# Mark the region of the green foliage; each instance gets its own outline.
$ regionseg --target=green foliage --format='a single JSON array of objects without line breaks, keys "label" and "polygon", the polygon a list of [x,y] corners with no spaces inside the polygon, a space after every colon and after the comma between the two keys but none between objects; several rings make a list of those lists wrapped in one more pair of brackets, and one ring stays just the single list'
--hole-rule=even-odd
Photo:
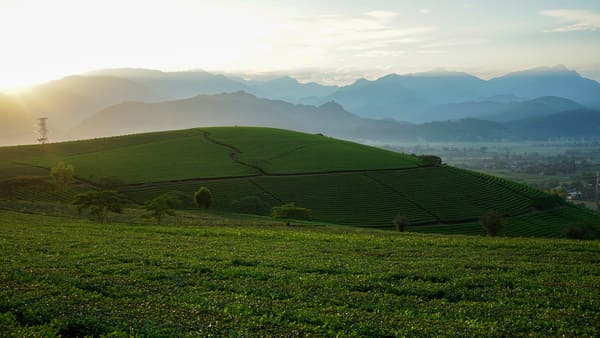
[{"label": "green foliage", "polygon": [[520,239],[406,234],[335,226],[287,228],[276,222],[269,226],[235,226],[239,219],[228,220],[229,226],[214,226],[214,221],[194,226],[142,226],[113,224],[109,227],[85,221],[61,217],[49,217],[0,211],[0,258],[0,318],[1,336],[112,336],[122,337],[253,336],[427,337],[442,336],[480,337],[600,337],[597,258],[600,242],[538,239]]},{"label": "green foliage", "polygon": [[280,206],[276,206],[272,208],[272,216],[276,218],[308,220],[310,219],[310,211],[309,209],[297,206],[294,202],[290,202],[292,203],[287,203]]},{"label": "green foliage", "polygon": [[270,210],[269,205],[258,196],[245,196],[238,200],[233,200],[231,206],[233,211],[240,213],[252,214],[261,215],[268,215]]},{"label": "green foliage", "polygon": [[72,183],[74,179],[74,168],[72,164],[67,165],[62,161],[55,165],[51,170],[51,175],[54,179],[58,188],[61,189],[65,189],[68,185]]},{"label": "green foliage", "polygon": [[395,216],[392,222],[396,231],[401,232],[402,232],[406,231],[409,225],[409,222],[407,217],[399,214],[400,215]]},{"label": "green foliage", "polygon": [[547,210],[565,205],[565,201],[557,194],[545,194],[547,195],[540,196],[533,199],[530,206],[538,210]]},{"label": "green foliage", "polygon": [[197,206],[201,209],[207,209],[211,206],[212,202],[212,196],[211,191],[207,188],[203,186],[202,186],[195,192],[194,197],[194,201]]},{"label": "green foliage", "polygon": [[18,176],[16,177],[0,181],[0,196],[8,198],[18,198],[17,192],[30,192],[34,193],[45,192],[50,192],[56,190],[56,184],[49,180],[48,176]]},{"label": "green foliage", "polygon": [[596,226],[586,223],[581,223],[579,224],[571,224],[564,228],[564,234],[566,238],[571,239],[596,239],[600,238],[600,224]]},{"label": "green foliage", "polygon": [[433,155],[421,155],[417,157],[420,159],[420,166],[425,167],[441,166],[442,164],[442,160],[439,156]]},{"label": "green foliage", "polygon": [[494,237],[498,235],[502,229],[503,223],[503,216],[495,210],[487,210],[481,217],[480,222],[482,226],[486,231],[487,235],[491,237]]},{"label": "green foliage", "polygon": [[174,216],[175,214],[174,210],[181,204],[181,200],[175,196],[171,194],[162,194],[145,203],[144,209],[149,212],[143,216],[153,218],[160,224],[163,217],[167,215]]},{"label": "green foliage", "polygon": [[79,212],[88,209],[90,210],[90,214],[96,216],[98,221],[103,224],[109,212],[121,213],[126,200],[118,193],[114,191],[103,190],[101,191],[90,191],[76,195],[72,203],[77,206]]}]

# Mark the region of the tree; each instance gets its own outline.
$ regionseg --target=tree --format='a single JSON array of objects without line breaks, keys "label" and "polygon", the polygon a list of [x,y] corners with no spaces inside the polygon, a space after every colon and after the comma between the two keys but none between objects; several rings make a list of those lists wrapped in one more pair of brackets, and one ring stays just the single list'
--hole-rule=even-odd
[{"label": "tree", "polygon": [[74,177],[74,169],[72,165],[65,165],[65,163],[61,161],[56,166],[51,169],[51,175],[54,179],[59,189],[65,189],[73,181]]},{"label": "tree", "polygon": [[202,209],[206,209],[209,208],[212,203],[212,195],[209,189],[203,186],[199,188],[199,189],[194,195],[194,200],[197,206]]},{"label": "tree", "polygon": [[495,237],[499,233],[502,228],[503,224],[503,216],[498,212],[494,210],[487,210],[481,217],[480,222],[483,227],[486,231],[489,237]]},{"label": "tree", "polygon": [[393,225],[394,223],[395,229],[399,232],[405,232],[409,224],[409,222],[406,216],[402,215],[397,215],[392,221]]},{"label": "tree", "polygon": [[143,216],[146,217],[154,218],[159,225],[164,216],[167,215],[174,216],[175,214],[174,209],[182,203],[176,196],[167,193],[156,197],[146,203],[144,207],[149,213]]},{"label": "tree", "polygon": [[121,213],[123,206],[127,201],[117,192],[108,190],[104,190],[102,191],[89,191],[85,193],[77,194],[72,203],[77,206],[79,212],[86,209],[90,209],[90,214],[95,215],[100,223],[104,223],[109,212]]}]

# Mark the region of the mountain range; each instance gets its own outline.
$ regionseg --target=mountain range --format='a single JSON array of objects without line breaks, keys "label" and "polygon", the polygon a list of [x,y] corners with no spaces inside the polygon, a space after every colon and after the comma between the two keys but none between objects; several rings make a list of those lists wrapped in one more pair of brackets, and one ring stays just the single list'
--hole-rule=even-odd
[{"label": "mountain range", "polygon": [[[262,125],[313,132],[323,132],[339,137],[361,140],[458,140],[595,137],[596,111],[600,105],[600,84],[562,66],[526,70],[488,80],[484,80],[466,73],[438,71],[403,75],[391,74],[372,81],[361,78],[350,85],[340,87],[300,82],[288,76],[261,80],[215,74],[202,71],[168,72],[144,69],[107,69],[65,78],[36,86],[24,93],[0,96],[0,116],[2,120],[0,144],[13,144],[36,140],[33,125],[37,117],[48,116],[51,140],[61,140],[93,136],[97,137],[137,132],[217,125]],[[578,117],[566,124],[554,125],[570,117]]]}]

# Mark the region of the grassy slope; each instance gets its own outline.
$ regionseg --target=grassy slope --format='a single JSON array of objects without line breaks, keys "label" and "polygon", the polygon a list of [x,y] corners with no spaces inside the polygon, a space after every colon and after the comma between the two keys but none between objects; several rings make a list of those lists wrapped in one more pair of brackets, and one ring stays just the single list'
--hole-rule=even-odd
[{"label": "grassy slope", "polygon": [[107,334],[111,332],[155,336],[196,335],[272,335],[438,336],[443,335],[492,336],[598,336],[600,332],[600,299],[597,294],[599,243],[560,240],[498,239],[391,233],[338,227],[322,228],[296,228],[261,226],[211,226],[183,227],[163,226],[101,225],[67,219],[0,212],[0,331],[3,336],[59,333],[66,336]]},{"label": "grassy slope", "polygon": [[[418,158],[321,136],[269,128],[237,127],[222,127],[185,130],[32,146],[0,148],[0,178],[17,174],[46,174],[47,170],[16,164],[23,161],[49,168],[60,160],[73,164],[79,177],[90,180],[108,176],[118,176],[127,183],[145,183],[121,188],[140,203],[163,192],[177,191],[189,197],[202,185],[210,187],[214,195],[214,209],[231,212],[231,201],[246,196],[258,196],[272,206],[287,202],[295,202],[312,210],[313,217],[317,220],[346,225],[391,228],[391,220],[398,214],[406,216],[413,225],[432,223],[474,223],[485,210],[495,208],[509,217],[528,213],[532,198],[539,196],[540,192],[512,182],[485,175],[449,167],[417,168]],[[584,220],[596,227],[600,222],[600,217],[581,215],[575,210],[565,218],[558,218],[553,227],[545,228],[542,223],[548,221],[536,215],[530,217],[531,224],[540,225],[527,227],[528,231],[505,234],[540,236],[563,236],[556,228],[559,220],[564,223],[561,227]],[[324,172],[330,171],[402,168],[397,170],[286,176],[263,176],[218,180],[197,179],[206,178],[261,175],[261,171],[251,166],[258,166],[264,171],[277,174]],[[479,234],[479,226],[454,225],[444,229],[450,232]],[[435,232],[442,228],[432,226],[418,230]],[[73,194],[62,194],[57,198],[67,202]],[[190,197],[184,200],[184,206],[193,207]],[[57,194],[50,194],[40,199],[48,200]],[[235,161],[236,158],[250,166]],[[211,139],[205,137],[207,132]]]},{"label": "grassy slope", "polygon": [[226,127],[224,128],[206,128],[215,139],[238,148],[241,152],[239,159],[263,168],[266,172],[275,174],[288,173],[319,172],[342,170],[354,170],[400,168],[415,168],[419,162],[416,157],[340,140],[334,139],[319,135],[312,135],[286,130],[268,128],[236,127]]}]

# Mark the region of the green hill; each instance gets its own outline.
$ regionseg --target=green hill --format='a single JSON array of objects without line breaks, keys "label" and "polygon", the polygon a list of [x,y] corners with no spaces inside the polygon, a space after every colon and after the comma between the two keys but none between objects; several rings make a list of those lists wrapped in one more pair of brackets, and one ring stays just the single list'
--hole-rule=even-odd
[{"label": "green hill", "polygon": [[[0,148],[0,179],[25,174],[46,173],[58,160],[74,165],[78,178],[95,185],[107,177],[117,177],[122,183],[117,188],[139,204],[165,192],[177,192],[184,196],[183,208],[194,208],[191,197],[200,186],[207,186],[214,194],[213,209],[232,213],[232,202],[248,196],[258,197],[271,207],[292,201],[311,210],[313,220],[362,227],[392,228],[391,220],[397,215],[407,216],[411,231],[481,234],[478,218],[487,210],[494,209],[505,215],[507,224],[503,236],[522,236],[562,237],[564,228],[569,225],[599,226],[599,215],[568,206],[541,212],[533,208],[535,199],[545,196],[542,192],[504,179],[446,166],[425,166],[420,158],[317,135],[267,128],[241,127],[218,127],[143,134],[43,145]],[[69,194],[64,192],[56,199],[69,200]],[[560,217],[553,217],[557,211]]]}]

